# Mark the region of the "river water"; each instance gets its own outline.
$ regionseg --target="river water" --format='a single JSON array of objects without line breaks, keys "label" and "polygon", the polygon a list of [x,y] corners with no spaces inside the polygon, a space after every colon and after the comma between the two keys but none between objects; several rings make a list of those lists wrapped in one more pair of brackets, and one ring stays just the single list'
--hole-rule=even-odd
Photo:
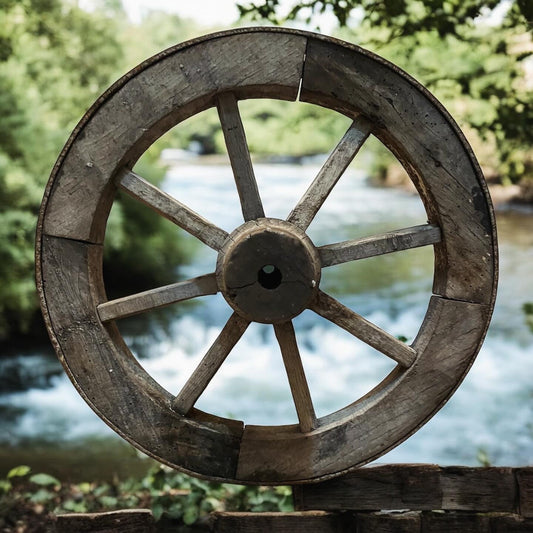
[{"label": "river water", "polygon": [[[498,213],[500,253],[500,284],[495,312],[484,346],[466,379],[445,407],[411,438],[381,458],[379,462],[423,462],[471,465],[487,460],[496,465],[523,465],[533,463],[533,377],[530,370],[533,357],[533,333],[526,320],[522,305],[533,300],[533,214],[505,211]],[[12,353],[0,359],[0,474],[20,463],[75,479],[137,473],[146,468],[146,461],[121,440],[85,405],[59,367],[49,347],[27,353]],[[431,294],[433,259],[430,246],[324,269],[320,287],[393,335],[412,339],[418,331]],[[196,405],[202,410],[256,424],[283,424],[297,421],[278,346],[270,326],[253,324],[236,346]],[[232,312],[219,294],[176,305],[169,310],[121,322],[122,334],[146,370],[169,391],[178,392]],[[373,388],[393,367],[393,362],[310,311],[295,318],[297,336],[315,407],[320,416],[347,405]],[[316,246],[425,223],[425,212],[419,198],[404,191],[371,187],[362,172],[351,167],[340,181],[308,230]],[[243,222],[229,167],[222,165],[182,164],[171,169],[163,188],[228,232]],[[300,165],[260,164],[254,166],[267,216],[285,218],[319,169],[318,163]],[[195,251],[192,263],[179,269],[179,280],[213,271],[217,254],[184,235],[184,244]]]}]

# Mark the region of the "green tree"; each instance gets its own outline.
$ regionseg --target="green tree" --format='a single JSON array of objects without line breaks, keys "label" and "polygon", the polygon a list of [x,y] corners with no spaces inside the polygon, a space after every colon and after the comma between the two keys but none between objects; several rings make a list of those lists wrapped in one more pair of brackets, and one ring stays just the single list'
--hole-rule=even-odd
[{"label": "green tree", "polygon": [[[53,164],[74,126],[86,110],[111,83],[131,66],[124,52],[126,33],[121,3],[114,0],[103,0],[95,11],[89,12],[80,9],[75,0],[0,0],[0,339],[35,333],[38,316],[38,301],[35,293],[33,248],[36,223],[42,195]],[[144,285],[172,280],[177,265],[184,260],[174,228],[170,228],[162,218],[150,213],[139,215],[139,208],[121,198],[111,217],[112,230],[106,243],[107,273],[112,280],[126,282],[125,277],[113,274],[128,266],[136,275],[135,280]],[[145,177],[159,183],[165,172],[157,163],[157,149],[152,151],[140,162]]]},{"label": "green tree", "polygon": [[533,3],[527,0],[300,0],[295,2],[289,12],[282,16],[280,0],[268,0],[264,2],[238,3],[241,16],[279,23],[300,18],[311,21],[313,15],[328,11],[335,15],[342,29],[340,35],[374,50],[401,66],[430,88],[452,111],[463,127],[472,132],[474,137],[489,143],[496,155],[495,170],[502,182],[518,182],[533,175],[533,131],[530,125],[533,119],[533,93],[526,65],[533,52],[532,35]]}]

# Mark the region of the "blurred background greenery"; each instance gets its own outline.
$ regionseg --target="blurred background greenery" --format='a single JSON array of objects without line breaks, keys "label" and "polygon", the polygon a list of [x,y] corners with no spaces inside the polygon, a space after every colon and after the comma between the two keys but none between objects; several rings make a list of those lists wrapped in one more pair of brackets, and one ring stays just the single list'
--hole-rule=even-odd
[{"label": "blurred background greenery", "polygon": [[[131,21],[120,0],[0,0],[0,342],[39,336],[42,331],[34,285],[34,235],[40,202],[48,176],[62,147],[79,118],[105,88],[141,60],[173,44],[209,31],[192,21],[163,11],[146,11],[140,20]],[[297,2],[268,0],[261,2],[235,2],[241,16],[233,25],[279,24],[313,27],[324,12],[337,23],[333,35],[369,48],[403,68],[428,87],[443,102],[463,128],[476,153],[490,182],[512,189],[517,201],[533,203],[533,95],[532,28],[533,3],[528,0],[304,0]],[[113,235],[105,247],[112,266],[108,278],[131,287],[166,283],[172,279],[176,266],[187,259],[176,239],[167,239],[165,232],[173,230],[159,217],[143,215],[135,204],[120,198],[112,214]],[[252,102],[242,110],[252,153],[298,157],[326,152],[343,133],[330,115],[310,106],[291,106],[287,102]],[[164,147],[193,148],[204,154],[223,152],[223,140],[215,114],[212,121],[204,117],[190,121],[152,149],[142,158],[143,174],[158,184],[166,172],[158,157]],[[372,171],[374,179],[385,182],[394,178],[394,160],[385,153],[378,153]]]}]

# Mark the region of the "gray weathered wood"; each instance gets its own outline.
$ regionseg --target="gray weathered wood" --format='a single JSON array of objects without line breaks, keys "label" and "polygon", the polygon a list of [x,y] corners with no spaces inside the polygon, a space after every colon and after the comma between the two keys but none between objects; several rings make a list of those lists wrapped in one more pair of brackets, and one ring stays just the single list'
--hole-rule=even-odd
[{"label": "gray weathered wood", "polygon": [[332,190],[369,135],[370,125],[364,117],[357,117],[326,161],[318,174],[296,206],[288,216],[287,221],[296,225],[305,231]]},{"label": "gray weathered wood", "polygon": [[428,464],[394,465],[380,465],[360,468],[340,477],[316,484],[300,485],[293,487],[295,508],[302,511],[312,509],[356,511],[396,509],[425,510],[442,509],[441,470],[439,466]]},{"label": "gray weathered wood", "polygon": [[317,297],[310,306],[313,311],[344,329],[364,342],[394,360],[402,366],[407,367],[411,366],[417,355],[416,351],[411,347],[389,334],[340,303],[340,302],[323,292],[319,291]]},{"label": "gray weathered wood", "polygon": [[533,518],[533,467],[523,468],[517,469],[515,473],[517,481],[519,494],[519,504],[520,514],[524,516]]},{"label": "gray weathered wood", "polygon": [[421,522],[419,513],[399,513],[395,514],[389,513],[371,513],[365,514],[361,513],[357,515],[357,533],[420,533]]},{"label": "gray weathered wood", "polygon": [[[342,454],[335,454],[335,471],[345,473],[354,466],[353,458],[363,455],[367,457],[378,457],[396,435],[405,435],[406,427],[412,422],[415,411],[420,416],[425,412],[429,420],[428,405],[436,409],[448,398],[446,392],[453,381],[465,375],[472,362],[471,351],[477,344],[479,332],[483,325],[487,308],[483,305],[432,297],[429,304],[427,317],[412,347],[421,354],[408,369],[398,367],[369,394],[335,413],[319,418],[319,428],[301,438],[298,426],[258,426],[246,425],[241,443],[237,474],[237,479],[289,483],[304,479],[318,479],[315,473],[322,472],[330,466],[332,452],[342,449]],[[455,332],[453,336],[448,335],[450,329]]]},{"label": "gray weathered wood", "polygon": [[300,95],[302,101],[337,109],[349,115],[362,114],[372,123],[372,134],[385,144],[403,165],[417,188],[428,215],[429,222],[438,225],[442,232],[442,242],[435,246],[436,261],[433,292],[444,297],[486,304],[491,304],[495,298],[496,262],[495,221],[486,184],[470,148],[453,120],[433,97],[411,78],[395,66],[357,47],[326,39],[309,39]]},{"label": "gray weathered wood", "polygon": [[224,93],[217,96],[217,107],[222,128],[240,200],[242,210],[245,221],[253,220],[265,216],[254,173],[243,125],[241,119],[236,98],[233,93]]},{"label": "gray weathered wood", "polygon": [[355,522],[351,517],[319,511],[285,513],[275,512],[252,513],[240,512],[216,512],[211,515],[211,530],[215,533],[264,533],[268,532],[285,533],[343,533],[347,531],[355,531]]},{"label": "gray weathered wood", "polygon": [[56,516],[53,532],[58,533],[152,533],[156,531],[154,517],[149,509],[130,509],[126,510],[122,510],[98,513],[68,513]]},{"label": "gray weathered wood", "polygon": [[193,298],[218,293],[216,277],[213,273],[188,280],[157,288],[99,304],[97,307],[98,314],[102,322],[128,317],[175,303]]},{"label": "gray weathered wood", "polygon": [[443,509],[487,511],[515,511],[518,496],[515,477],[511,468],[499,467],[476,468],[460,467],[448,467],[441,470],[442,504]]},{"label": "gray weathered wood", "polygon": [[490,533],[531,533],[533,530],[533,518],[529,518],[517,515],[504,515],[491,517],[490,522],[491,526]]},{"label": "gray weathered wood", "polygon": [[440,227],[434,225],[426,224],[359,239],[321,246],[318,249],[321,261],[322,267],[327,267],[351,261],[382,255],[397,251],[410,249],[439,243],[441,239]]},{"label": "gray weathered wood", "polygon": [[246,330],[250,322],[234,313],[230,318],[200,363],[179,393],[172,402],[172,406],[175,411],[183,415],[188,414],[194,404],[205,389],[229,354]]},{"label": "gray weathered wood", "polygon": [[287,322],[273,326],[280,346],[284,363],[288,377],[292,394],[298,417],[301,431],[306,432],[311,431],[317,427],[317,420],[303,366],[297,344],[294,329],[292,322]]},{"label": "gray weathered wood", "polygon": [[421,533],[491,533],[490,522],[489,516],[477,513],[451,512],[428,512],[421,515]]},{"label": "gray weathered wood", "polygon": [[90,405],[96,407],[100,415],[107,424],[149,455],[159,454],[166,458],[167,463],[179,465],[181,469],[221,479],[233,478],[235,472],[239,446],[243,428],[243,423],[193,411],[186,419],[171,409],[173,396],[158,384],[139,364],[126,347],[114,323],[101,324],[95,307],[103,298],[103,284],[101,268],[103,247],[63,238],[44,236],[41,250],[43,283],[54,288],[54,298],[49,298],[47,304],[49,325],[53,324],[52,334],[59,358],[69,375],[76,377],[75,383],[80,393]]},{"label": "gray weathered wood", "polygon": [[216,94],[231,90],[239,99],[272,97],[285,100],[295,100],[298,94],[307,39],[302,33],[281,31],[275,28],[234,29],[229,32],[209,35],[177,45],[158,54],[127,74],[107,91],[89,111],[73,133],[54,168],[53,193],[48,195],[44,233],[97,243],[103,242],[107,217],[114,192],[109,182],[125,166],[131,168],[146,149],[169,129],[193,115],[215,105]]},{"label": "gray weathered wood", "polygon": [[139,200],[153,209],[158,213],[194,236],[204,243],[217,251],[221,249],[228,236],[227,232],[216,226],[205,219],[183,204],[137,175],[133,172],[126,172],[121,178],[119,182],[120,187],[131,196]]},{"label": "gray weathered wood", "polygon": [[300,510],[314,509],[318,508],[329,511],[336,510],[360,510],[393,509],[491,512],[517,512],[517,491],[512,468],[492,467],[488,468],[452,467],[440,467],[436,465],[412,464],[414,465],[393,464],[360,468],[344,476],[321,483],[294,487],[295,507]]}]

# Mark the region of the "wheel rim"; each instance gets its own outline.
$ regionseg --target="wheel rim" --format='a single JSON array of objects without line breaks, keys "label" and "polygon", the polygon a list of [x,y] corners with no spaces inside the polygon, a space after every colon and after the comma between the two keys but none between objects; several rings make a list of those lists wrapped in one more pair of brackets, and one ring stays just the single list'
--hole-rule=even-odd
[{"label": "wheel rim", "polygon": [[[37,283],[46,324],[59,357],[77,389],[98,415],[129,442],[168,465],[207,478],[247,483],[295,483],[325,479],[371,461],[406,439],[439,410],[464,378],[483,341],[494,303],[497,272],[497,255],[493,213],[483,177],[466,141],[443,107],[415,81],[394,66],[357,47],[310,33],[282,29],[250,28],[215,34],[173,47],[141,65],[110,88],[87,113],[70,138],[53,170],[42,204],[37,237]],[[286,221],[265,218],[238,109],[238,99],[266,97],[307,102],[337,110],[354,121]],[[106,220],[118,187],[218,251],[217,272],[108,303],[102,278],[102,253]],[[211,106],[218,109],[245,222],[230,235],[130,171],[147,147],[174,125]],[[426,209],[428,224],[360,240],[315,247],[304,233],[328,195],[369,135],[375,135],[396,155],[415,184]],[[433,295],[416,340],[408,347],[319,289],[320,270],[331,265],[430,244],[436,250]],[[235,311],[182,390],[175,396],[166,391],[141,368],[121,338],[114,320],[157,307],[220,291]],[[273,323],[287,372],[299,423],[287,426],[253,426],[198,411],[193,405],[252,321]],[[396,361],[398,366],[371,392],[342,409],[317,420],[303,368],[291,319],[307,307]],[[294,273],[281,249],[289,248],[304,267],[297,280],[301,291],[286,291]],[[246,247],[250,240],[266,253],[255,258]],[[235,289],[242,278],[252,274],[248,289]]]}]

